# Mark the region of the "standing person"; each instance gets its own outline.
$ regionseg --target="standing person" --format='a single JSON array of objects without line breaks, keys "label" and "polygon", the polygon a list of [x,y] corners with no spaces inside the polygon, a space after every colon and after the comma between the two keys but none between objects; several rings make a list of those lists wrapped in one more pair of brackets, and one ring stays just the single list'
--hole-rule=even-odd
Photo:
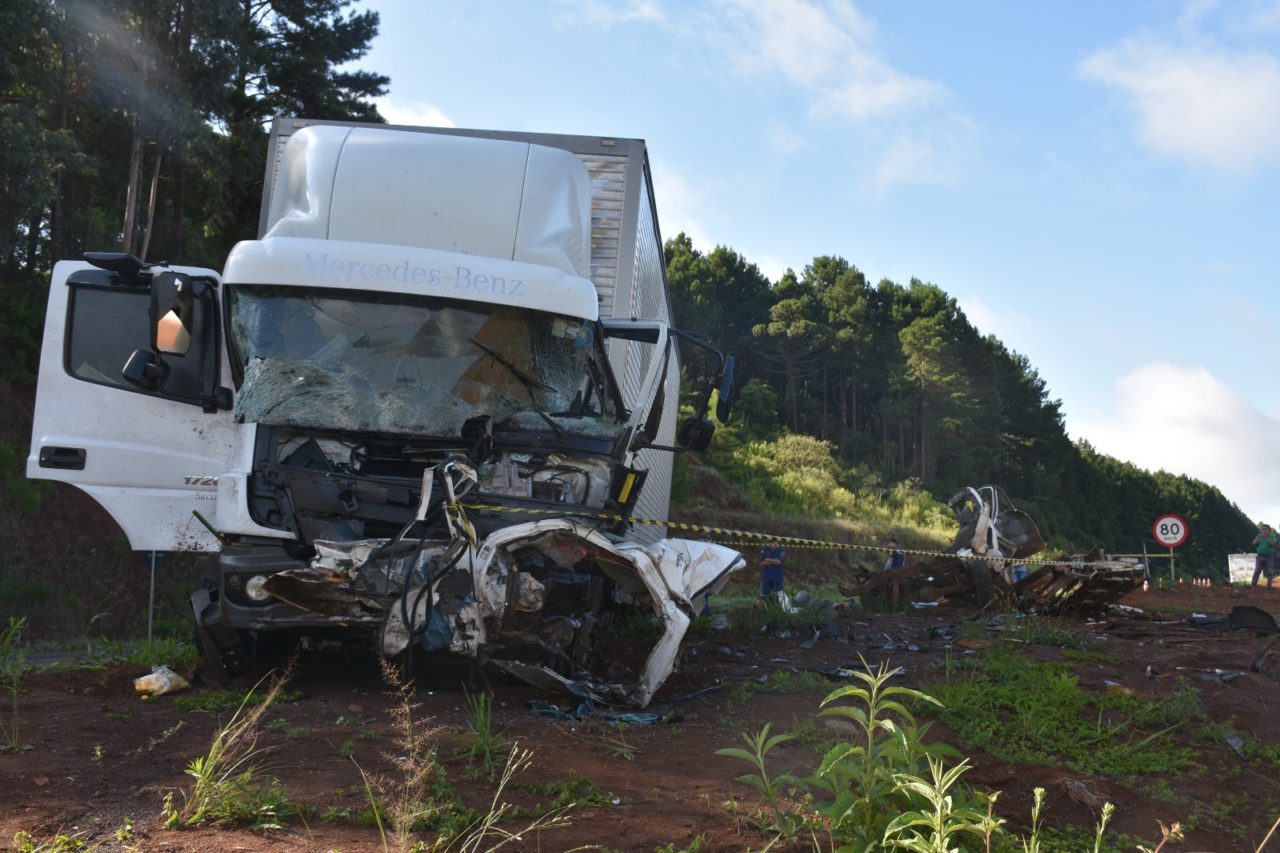
[{"label": "standing person", "polygon": [[905,565],[905,554],[899,549],[895,538],[889,538],[886,544],[889,554],[889,556],[881,569],[885,570],[900,568]]},{"label": "standing person", "polygon": [[786,553],[778,540],[775,540],[761,550],[759,562],[761,569],[761,597],[768,597],[783,590]]},{"label": "standing person", "polygon": [[1275,572],[1276,551],[1278,543],[1277,536],[1269,525],[1264,523],[1259,525],[1259,531],[1250,544],[1256,547],[1255,569],[1250,586],[1256,586],[1261,575],[1265,574],[1267,581],[1267,586],[1271,588]]}]

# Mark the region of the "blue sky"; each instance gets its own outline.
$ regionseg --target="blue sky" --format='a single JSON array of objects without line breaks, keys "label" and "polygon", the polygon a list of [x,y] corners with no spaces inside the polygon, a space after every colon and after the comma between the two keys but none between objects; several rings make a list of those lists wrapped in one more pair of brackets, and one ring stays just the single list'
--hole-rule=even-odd
[{"label": "blue sky", "polygon": [[574,2],[358,0],[381,14],[381,32],[361,66],[392,77],[381,110],[392,122],[646,138],[649,144],[662,231],[668,238],[683,230],[703,249],[727,244],[774,277],[823,253],[846,257],[872,280],[929,280],[957,297],[972,323],[1028,357],[1063,404],[1069,433],[1145,468],[1190,474],[1213,483],[1254,518],[1280,523],[1280,297],[1275,288],[1280,258],[1280,0],[942,3],[917,0],[580,0]]}]

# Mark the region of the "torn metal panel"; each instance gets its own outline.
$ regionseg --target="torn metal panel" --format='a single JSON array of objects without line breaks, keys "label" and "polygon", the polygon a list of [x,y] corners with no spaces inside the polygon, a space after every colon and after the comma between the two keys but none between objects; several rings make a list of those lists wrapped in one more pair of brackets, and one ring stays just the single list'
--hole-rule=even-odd
[{"label": "torn metal panel", "polygon": [[300,608],[352,623],[381,622],[379,645],[385,656],[399,654],[414,644],[428,650],[450,652],[472,658],[543,687],[549,686],[597,701],[644,707],[673,670],[680,643],[692,619],[745,561],[737,551],[704,542],[666,539],[649,546],[615,541],[591,527],[567,519],[556,518],[505,527],[472,546],[462,537],[446,542],[375,540],[316,543],[316,556],[307,567],[277,573],[265,581],[264,591]]},{"label": "torn metal panel", "polygon": [[[491,534],[478,550],[473,568],[480,619],[469,628],[483,636],[487,663],[540,685],[572,683],[572,694],[644,707],[673,669],[677,651],[692,617],[745,561],[736,551],[708,543],[666,539],[651,546],[613,541],[593,529],[565,519],[550,519],[509,527]],[[611,635],[619,641],[607,647]]]},{"label": "torn metal panel", "polygon": [[654,562],[669,591],[694,614],[700,614],[708,605],[710,596],[719,592],[727,582],[731,574],[746,565],[746,559],[737,551],[707,542],[677,539],[664,539],[649,545],[625,543],[618,546],[621,553],[641,553]]},{"label": "torn metal panel", "polygon": [[952,548],[957,554],[982,556],[993,554],[1020,559],[1026,559],[1043,550],[1045,543],[1032,519],[1024,512],[1012,506],[1002,509],[1000,499],[1003,492],[998,487],[989,485],[978,488],[966,487],[950,499],[948,505],[952,510],[960,527]]},{"label": "torn metal panel", "polygon": [[1140,587],[1143,580],[1143,571],[1128,564],[1103,565],[1094,563],[1075,567],[1064,565],[1046,565],[1033,572],[1024,579],[1011,587],[1012,593],[1023,601],[1044,612],[1057,615],[1097,613]]}]

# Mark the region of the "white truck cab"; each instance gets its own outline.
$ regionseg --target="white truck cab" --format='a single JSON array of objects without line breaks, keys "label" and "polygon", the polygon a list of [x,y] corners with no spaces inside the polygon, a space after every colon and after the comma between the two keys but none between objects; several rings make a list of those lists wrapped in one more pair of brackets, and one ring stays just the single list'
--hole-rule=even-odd
[{"label": "white truck cab", "polygon": [[[388,655],[419,647],[530,665],[531,648],[558,650],[534,664],[569,682],[597,683],[603,664],[593,646],[594,629],[639,606],[670,629],[659,647],[675,651],[677,618],[725,581],[741,556],[708,543],[673,544],[655,524],[632,530],[622,516],[666,517],[679,389],[678,338],[699,342],[669,327],[670,309],[643,142],[612,140],[276,120],[258,239],[235,245],[222,271],[150,265],[128,255],[102,254],[56,265],[47,313],[28,475],[71,483],[90,493],[117,520],[135,550],[220,552],[217,588],[197,591],[192,601],[210,665],[225,675],[245,664],[255,631],[364,628]],[[666,651],[602,694],[643,705],[670,669]],[[705,447],[713,429],[701,411],[678,430],[682,446]],[[732,361],[724,358],[720,417],[730,404]],[[486,539],[499,533],[522,547],[486,550]]]}]

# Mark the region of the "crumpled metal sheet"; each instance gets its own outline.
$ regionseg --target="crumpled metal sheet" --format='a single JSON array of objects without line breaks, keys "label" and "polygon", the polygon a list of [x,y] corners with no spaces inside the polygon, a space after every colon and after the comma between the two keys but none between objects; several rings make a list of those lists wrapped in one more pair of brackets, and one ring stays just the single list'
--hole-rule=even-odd
[{"label": "crumpled metal sheet", "polygon": [[[381,648],[385,655],[399,654],[415,642],[475,659],[541,687],[600,702],[644,707],[673,670],[681,641],[692,619],[746,561],[739,552],[712,543],[667,539],[649,545],[615,541],[591,527],[562,517],[509,526],[489,535],[474,548],[467,544],[455,567],[437,576],[430,591],[422,587],[436,562],[443,559],[449,543],[402,542],[389,549],[386,540],[315,543],[317,554],[309,566],[272,575],[263,589],[294,606],[325,614],[339,623],[382,620]],[[607,610],[615,619],[620,605],[650,613],[661,624],[661,632],[634,671],[621,666],[607,667],[628,677],[610,677],[609,671],[583,674],[583,643],[593,648],[595,620]],[[522,565],[522,561],[536,560],[538,570],[580,583],[574,589],[611,584],[615,597],[604,606],[549,610],[549,588]],[[549,666],[502,656],[512,645],[546,651],[566,671],[582,672],[574,679]]]}]

